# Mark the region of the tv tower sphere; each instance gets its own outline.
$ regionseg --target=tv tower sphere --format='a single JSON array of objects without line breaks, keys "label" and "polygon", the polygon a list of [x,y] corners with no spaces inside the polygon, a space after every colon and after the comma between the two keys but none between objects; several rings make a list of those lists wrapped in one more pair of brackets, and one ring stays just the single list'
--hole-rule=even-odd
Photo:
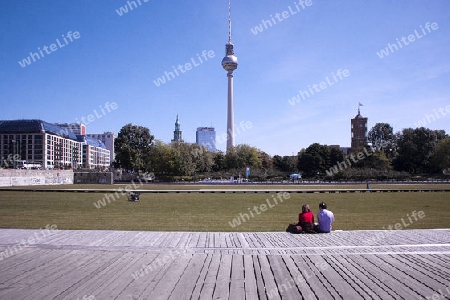
[{"label": "tv tower sphere", "polygon": [[227,71],[231,72],[237,69],[238,64],[238,60],[236,56],[234,54],[233,44],[230,43],[226,44],[226,56],[223,58],[222,63],[222,67]]}]

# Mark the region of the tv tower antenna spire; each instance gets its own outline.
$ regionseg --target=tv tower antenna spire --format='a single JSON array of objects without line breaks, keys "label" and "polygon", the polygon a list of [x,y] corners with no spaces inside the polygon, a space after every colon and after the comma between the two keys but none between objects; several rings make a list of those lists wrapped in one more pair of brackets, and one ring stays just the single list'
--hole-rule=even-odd
[{"label": "tv tower antenna spire", "polygon": [[231,0],[228,0],[228,32],[229,30],[228,35],[228,43],[230,44],[232,43],[231,34]]},{"label": "tv tower antenna spire", "polygon": [[227,72],[228,82],[228,86],[227,125],[227,150],[232,147],[234,147],[234,110],[233,87],[233,71],[237,69],[238,64],[238,60],[234,53],[234,46],[232,42],[231,33],[231,0],[228,0],[228,42],[226,45],[226,55],[222,61],[222,66]]}]

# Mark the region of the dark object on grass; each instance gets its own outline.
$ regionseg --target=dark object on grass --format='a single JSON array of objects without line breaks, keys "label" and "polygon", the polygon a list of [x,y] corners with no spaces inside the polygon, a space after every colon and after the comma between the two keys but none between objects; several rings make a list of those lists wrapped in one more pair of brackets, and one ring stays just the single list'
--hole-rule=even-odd
[{"label": "dark object on grass", "polygon": [[129,201],[133,201],[137,202],[140,201],[139,196],[140,198],[140,193],[136,192],[132,192],[132,191],[128,193],[128,199]]}]

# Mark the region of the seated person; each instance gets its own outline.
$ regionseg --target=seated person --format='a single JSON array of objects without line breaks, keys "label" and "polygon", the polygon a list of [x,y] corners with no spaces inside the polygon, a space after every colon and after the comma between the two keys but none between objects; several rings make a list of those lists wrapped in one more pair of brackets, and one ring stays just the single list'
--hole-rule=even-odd
[{"label": "seated person", "polygon": [[318,224],[314,226],[314,230],[319,233],[327,233],[331,232],[332,228],[332,224],[335,220],[334,215],[331,211],[327,210],[327,206],[325,202],[321,202],[319,205],[319,209],[320,211],[317,215],[318,220]]},{"label": "seated person", "polygon": [[302,213],[299,214],[299,222],[297,223],[290,224],[286,230],[287,232],[294,233],[314,233],[313,229],[314,225],[314,215],[311,211],[309,205],[306,204],[302,206]]},{"label": "seated person", "polygon": [[299,221],[298,225],[301,226],[303,231],[308,232],[313,230],[314,224],[314,214],[312,213],[308,204],[306,204],[302,206],[302,213],[299,214]]}]

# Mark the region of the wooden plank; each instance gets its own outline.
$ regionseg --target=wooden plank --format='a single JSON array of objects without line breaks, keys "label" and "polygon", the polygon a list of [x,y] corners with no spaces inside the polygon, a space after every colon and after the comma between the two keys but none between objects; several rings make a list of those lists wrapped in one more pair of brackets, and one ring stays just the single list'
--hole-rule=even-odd
[{"label": "wooden plank", "polygon": [[260,266],[262,277],[264,283],[265,293],[268,299],[281,299],[281,297],[277,286],[276,281],[268,260],[268,257],[264,255],[259,255],[258,259]]},{"label": "wooden plank", "polygon": [[155,232],[152,236],[147,239],[150,241],[147,245],[148,247],[157,248],[162,244],[165,238],[167,238],[166,234],[163,232]]},{"label": "wooden plank", "polygon": [[170,245],[175,236],[175,233],[173,232],[166,232],[164,235],[165,238],[162,240],[158,247],[161,248],[168,248],[172,247]]},{"label": "wooden plank", "polygon": [[258,296],[257,286],[255,274],[253,266],[253,260],[251,255],[243,255],[244,265],[244,273],[245,295],[245,299],[250,300],[256,299],[255,300],[259,299]]},{"label": "wooden plank", "polygon": [[250,246],[246,238],[248,236],[243,233],[237,233],[236,232],[235,237],[239,242],[239,247],[246,249],[250,248]]},{"label": "wooden plank", "polygon": [[[417,298],[417,293],[412,290],[409,285],[405,285],[403,279],[405,278],[404,274],[400,275],[391,268],[390,268],[384,263],[373,259],[373,255],[363,255],[356,257],[363,260],[356,260],[378,278],[388,287],[391,293],[395,293],[397,298],[405,298],[410,299]],[[353,255],[348,258],[354,259]]]},{"label": "wooden plank", "polygon": [[219,232],[213,232],[211,233],[212,237],[211,236],[212,244],[210,240],[210,248],[220,248],[221,237],[221,233]]},{"label": "wooden plank", "polygon": [[231,235],[232,237],[232,233],[222,232],[218,234],[220,235],[219,236],[218,247],[223,248],[229,247],[228,246],[228,240]]},{"label": "wooden plank", "polygon": [[297,258],[294,261],[302,275],[307,284],[309,285],[319,299],[339,299],[340,297],[339,293],[336,290],[327,280],[321,271],[321,269],[317,268],[307,256],[294,256]]},{"label": "wooden plank", "polygon": [[56,278],[54,274],[62,271],[65,264],[74,264],[75,259],[69,255],[70,251],[59,251],[57,252],[53,251],[35,262],[31,261],[25,265],[22,265],[20,269],[16,270],[12,273],[8,272],[10,279],[4,283],[10,286],[15,286],[17,285],[21,287],[20,291],[10,289],[5,291],[7,292],[2,296],[7,299],[15,299],[13,295],[17,295],[18,291],[20,294],[22,299],[33,294],[37,291],[45,287],[48,282]]},{"label": "wooden plank", "polygon": [[441,272],[445,272],[444,274],[448,276],[450,276],[450,255],[439,254],[439,255],[432,256],[434,255],[420,256],[422,259],[426,259],[428,261],[432,262],[432,268],[436,270],[440,270]]},{"label": "wooden plank", "polygon": [[158,257],[155,260],[153,266],[155,266],[151,273],[149,277],[145,277],[146,281],[145,280],[146,285],[141,291],[139,299],[150,299],[153,292],[160,283],[170,271],[171,266],[174,261],[168,261],[164,264],[164,257],[167,256],[167,253],[158,253]]},{"label": "wooden plank", "polygon": [[[118,284],[117,280],[121,280],[119,278],[124,277],[120,271],[123,266],[123,264],[131,266],[130,261],[134,256],[130,254],[124,257],[124,253],[118,252],[95,252],[95,258],[91,263],[80,266],[82,268],[89,274],[63,292],[58,298],[61,299],[72,299],[81,298],[86,295],[90,296],[91,295],[101,298],[103,293],[108,291],[108,287],[112,284]],[[132,280],[130,273],[126,272],[126,282],[131,282]],[[120,282],[122,287],[125,282]],[[137,258],[133,261],[137,262]]]},{"label": "wooden plank", "polygon": [[66,252],[67,255],[61,255],[62,263],[58,262],[49,261],[45,267],[39,271],[39,276],[43,276],[38,278],[35,275],[25,278],[25,281],[34,280],[34,284],[28,284],[28,290],[20,295],[20,299],[46,299],[51,298],[60,293],[61,286],[67,286],[67,283],[64,283],[65,278],[73,273],[73,269],[77,268],[78,264],[80,260],[80,256],[71,251],[64,250],[58,252]]},{"label": "wooden plank", "polygon": [[192,237],[192,233],[190,232],[187,232],[183,233],[177,243],[174,247],[184,249],[190,249],[189,242]]},{"label": "wooden plank", "polygon": [[44,258],[55,253],[49,249],[44,249],[38,248],[33,246],[25,248],[21,251],[14,253],[10,256],[0,261],[1,265],[1,271],[2,275],[0,278],[0,283],[7,283],[7,277],[14,277],[21,274],[28,269],[28,264],[32,262],[32,263],[39,266],[39,261],[48,261]]},{"label": "wooden plank", "polygon": [[156,259],[161,255],[157,253],[143,253],[139,255],[139,259],[128,263],[129,267],[127,271],[122,273],[123,280],[131,279],[124,289],[119,292],[116,298],[121,299],[134,299],[140,297],[145,290],[148,286],[148,282],[154,282],[157,277],[157,274],[163,270],[165,266],[160,266],[156,263]]},{"label": "wooden plank", "polygon": [[218,233],[214,232],[208,232],[208,242],[207,247],[210,248],[216,248],[219,243],[217,242],[218,238]]},{"label": "wooden plank", "polygon": [[[425,296],[438,292],[429,286],[433,284],[433,278],[426,277],[424,273],[419,272],[415,272],[410,266],[403,264],[399,263],[395,256],[386,256],[373,255],[370,259],[380,265],[384,266],[385,270],[394,276],[405,286],[409,287],[410,290],[416,293],[415,297],[419,295]],[[415,273],[415,276],[411,275]]]},{"label": "wooden plank", "polygon": [[294,279],[287,268],[285,264],[281,255],[272,255],[268,257],[274,277],[277,286],[278,292],[281,296],[282,299],[299,299],[302,297],[300,292],[297,287],[297,285]]},{"label": "wooden plank", "polygon": [[259,256],[255,255],[252,255],[252,258],[254,271],[256,283],[258,296],[258,299],[265,300],[267,299],[266,290],[264,280],[262,276],[262,273],[260,264],[259,260]]},{"label": "wooden plank", "polygon": [[299,269],[305,269],[301,265],[297,266],[294,262],[294,258],[297,261],[300,261],[294,256],[289,255],[284,257],[283,258],[285,264],[298,290],[300,291],[302,299],[313,299],[317,298],[315,293],[311,288],[311,286],[307,283],[306,279],[302,274]]},{"label": "wooden plank", "polygon": [[[93,295],[97,298],[106,299],[110,299],[114,294],[114,298],[121,291],[126,288],[126,286],[132,282],[132,278],[128,275],[133,271],[128,269],[138,261],[141,256],[130,252],[120,253],[119,251],[120,256],[115,259],[110,259],[110,263],[108,264],[103,263],[102,270],[97,276],[93,277],[87,290],[92,292],[86,292],[86,289],[83,289],[83,295]],[[124,270],[128,276],[122,276]]]},{"label": "wooden plank", "polygon": [[226,247],[233,248],[237,248],[239,247],[238,243],[239,243],[237,236],[240,233],[231,233],[226,236],[225,245]]},{"label": "wooden plank", "polygon": [[[58,253],[53,253],[53,251],[43,251],[45,250],[35,248],[34,251],[26,250],[13,255],[2,261],[1,262],[0,291],[0,299],[18,299],[22,291],[30,291],[30,287],[27,282],[23,282],[25,278],[34,276],[38,277],[40,267],[43,266],[49,262],[48,257],[51,259],[57,259],[62,254]],[[7,268],[3,269],[3,265],[7,265]],[[30,258],[34,258],[34,260]]]},{"label": "wooden plank", "polygon": [[201,297],[201,292],[205,284],[207,275],[210,267],[211,267],[211,263],[213,255],[214,254],[204,254],[205,256],[202,268],[198,276],[198,280],[196,282],[193,290],[191,295],[191,299],[200,299]]},{"label": "wooden plank", "polygon": [[213,295],[215,290],[217,280],[220,266],[221,262],[221,255],[219,254],[211,254],[211,261],[208,267],[207,273],[205,279],[204,278],[204,283],[199,292],[200,296],[199,299],[213,299]]},{"label": "wooden plank", "polygon": [[447,268],[450,269],[450,260],[450,256],[446,256],[439,253],[435,253],[437,254],[431,254],[428,256],[438,260],[439,261],[443,264],[446,264],[443,266],[449,265]]},{"label": "wooden plank", "polygon": [[233,255],[232,258],[231,271],[230,282],[230,286],[229,299],[245,299],[245,285],[244,264],[243,255]]},{"label": "wooden plank", "polygon": [[[81,298],[86,295],[92,295],[93,292],[85,291],[82,286],[97,277],[98,268],[92,266],[96,265],[97,261],[105,259],[101,253],[88,253],[85,251],[76,250],[77,254],[73,253],[72,255],[76,255],[78,259],[78,266],[73,268],[68,268],[69,272],[46,286],[46,289],[52,289],[52,293],[40,294],[37,293],[32,296],[39,299],[52,299],[56,294],[56,298],[61,299],[67,297],[73,299],[77,296]],[[110,255],[106,255],[109,259],[110,263],[116,259]],[[119,286],[118,282],[114,280],[115,284],[114,287]],[[124,263],[128,266],[130,264]],[[138,257],[134,260],[137,261]]]},{"label": "wooden plank", "polygon": [[183,255],[172,261],[166,263],[171,265],[167,271],[155,287],[151,293],[148,298],[151,299],[161,299],[167,300],[170,296],[172,292],[182,276],[190,262],[193,257],[190,255]]},{"label": "wooden plank", "polygon": [[193,256],[183,273],[180,279],[176,284],[173,291],[170,295],[169,299],[179,300],[180,299],[190,299],[190,295],[192,295],[194,290],[197,283],[200,279],[199,276],[201,272],[204,267],[205,263],[207,263],[207,254],[198,254]]},{"label": "wooden plank", "polygon": [[450,279],[450,272],[443,268],[436,265],[431,261],[426,259],[423,255],[411,255],[405,254],[403,255],[397,255],[396,260],[401,264],[408,266],[412,273],[422,274],[424,275],[419,277],[421,281],[426,281],[429,286],[433,286],[437,283],[443,285],[447,285],[448,281],[443,278],[447,278]]},{"label": "wooden plank", "polygon": [[256,242],[256,238],[254,234],[252,233],[241,233],[242,236],[245,241],[247,246],[249,246],[246,248],[256,248],[257,246]]},{"label": "wooden plank", "polygon": [[232,255],[221,255],[221,259],[218,272],[217,274],[215,290],[214,289],[213,298],[216,299],[229,299],[229,292],[231,269],[232,259]]},{"label": "wooden plank", "polygon": [[402,298],[399,292],[397,287],[398,283],[393,280],[386,278],[385,273],[380,269],[376,267],[370,262],[365,259],[365,255],[350,255],[346,257],[347,263],[350,264],[365,274],[372,283],[371,289],[375,290],[377,294],[388,294],[387,298],[391,298],[397,299]]},{"label": "wooden plank", "polygon": [[361,297],[360,293],[361,289],[359,287],[356,291],[356,286],[352,286],[349,281],[347,281],[333,268],[330,265],[322,256],[310,256],[311,263],[317,268],[317,272],[320,272],[324,277],[328,283],[330,285],[334,288],[341,298],[346,299],[356,299]]},{"label": "wooden plank", "polygon": [[344,280],[349,283],[349,284],[360,296],[364,298],[377,299],[394,299],[391,295],[380,289],[376,289],[377,285],[362,272],[346,260],[346,256],[342,255],[343,256],[323,256],[323,258],[342,278]]},{"label": "wooden plank", "polygon": [[188,247],[192,249],[194,249],[198,248],[199,238],[200,240],[201,233],[197,232],[191,232],[189,236],[190,236],[190,238],[187,244]]},{"label": "wooden plank", "polygon": [[199,238],[197,242],[197,245],[194,246],[197,248],[203,248],[207,247],[207,233],[202,233],[204,232],[200,233],[199,234]]},{"label": "wooden plank", "polygon": [[170,237],[170,239],[168,239],[164,246],[166,248],[173,248],[177,245],[181,238],[185,233],[183,232],[184,233],[175,232],[171,232]]}]

